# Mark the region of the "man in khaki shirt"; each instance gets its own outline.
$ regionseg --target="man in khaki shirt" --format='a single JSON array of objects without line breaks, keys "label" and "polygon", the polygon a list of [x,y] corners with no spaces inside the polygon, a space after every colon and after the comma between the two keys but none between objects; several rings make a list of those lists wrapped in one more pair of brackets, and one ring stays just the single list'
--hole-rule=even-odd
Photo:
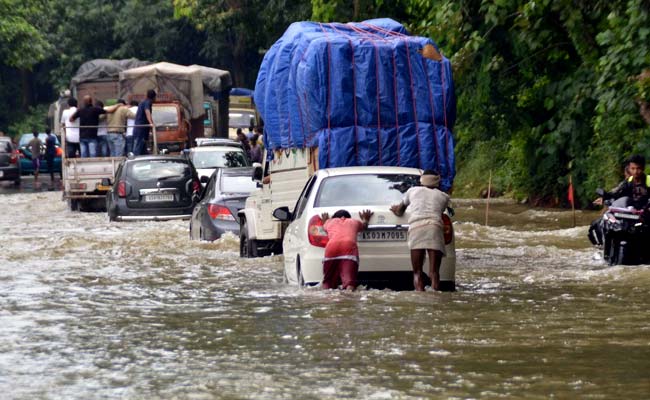
[{"label": "man in khaki shirt", "polygon": [[126,130],[127,119],[136,117],[122,98],[117,101],[117,108],[115,108],[114,112],[107,114],[107,119],[108,133],[107,137],[109,145],[110,153],[110,157],[122,157],[125,153],[125,139],[124,135]]}]

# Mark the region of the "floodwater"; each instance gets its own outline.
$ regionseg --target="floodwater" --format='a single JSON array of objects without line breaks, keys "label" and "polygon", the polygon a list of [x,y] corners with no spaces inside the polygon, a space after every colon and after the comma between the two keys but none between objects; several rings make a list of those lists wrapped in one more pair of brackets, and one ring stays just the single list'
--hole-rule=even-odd
[{"label": "floodwater", "polygon": [[478,201],[456,202],[457,274],[458,292],[450,293],[361,290],[354,293],[324,292],[315,288],[301,289],[282,284],[281,257],[247,260],[238,259],[238,240],[232,235],[214,243],[189,242],[186,222],[109,223],[103,213],[73,213],[67,210],[59,192],[27,191],[0,194],[0,399],[383,399],[449,398],[460,399],[527,398],[643,399],[650,397],[650,266],[605,266],[586,240],[587,225],[596,213],[578,213],[579,227],[572,228],[571,212],[530,209],[519,205],[496,202],[490,205],[489,227],[484,226],[484,204]]}]

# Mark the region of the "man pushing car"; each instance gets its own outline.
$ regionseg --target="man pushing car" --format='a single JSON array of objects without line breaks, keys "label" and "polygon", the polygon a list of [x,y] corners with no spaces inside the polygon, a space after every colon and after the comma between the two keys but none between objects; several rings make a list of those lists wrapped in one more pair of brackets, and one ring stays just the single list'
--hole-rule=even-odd
[{"label": "man pushing car", "polygon": [[329,289],[338,288],[340,284],[343,289],[352,290],[356,289],[358,283],[357,278],[359,266],[359,255],[357,241],[357,234],[367,228],[369,220],[374,213],[368,209],[358,213],[361,221],[352,219],[350,213],[345,210],[339,210],[330,218],[328,213],[322,213],[321,218],[324,223],[323,229],[328,233],[328,242],[325,248],[325,253],[323,261],[323,268],[324,276],[322,284],[323,289]]}]

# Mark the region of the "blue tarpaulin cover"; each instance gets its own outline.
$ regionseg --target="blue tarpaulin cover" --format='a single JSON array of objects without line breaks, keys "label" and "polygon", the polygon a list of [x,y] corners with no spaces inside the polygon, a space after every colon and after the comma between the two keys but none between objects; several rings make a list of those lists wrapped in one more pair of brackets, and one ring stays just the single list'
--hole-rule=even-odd
[{"label": "blue tarpaulin cover", "polygon": [[[455,175],[454,140],[451,132],[456,118],[456,103],[450,61],[437,53],[437,45],[428,38],[410,36],[402,25],[391,19],[376,19],[357,23],[294,22],[265,55],[256,82],[254,100],[264,121],[264,139],[266,147],[274,150],[313,147],[319,147],[319,168],[374,165],[414,167],[439,171],[442,176],[442,189],[450,189]],[[424,48],[436,48],[433,58]]]}]

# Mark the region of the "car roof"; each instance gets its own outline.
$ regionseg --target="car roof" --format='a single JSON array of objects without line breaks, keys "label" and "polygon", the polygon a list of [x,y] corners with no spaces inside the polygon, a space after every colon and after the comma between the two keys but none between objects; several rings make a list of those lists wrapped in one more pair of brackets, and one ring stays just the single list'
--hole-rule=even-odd
[{"label": "car roof", "polygon": [[403,174],[420,175],[423,171],[417,168],[403,167],[373,166],[360,166],[358,167],[347,167],[329,168],[317,171],[318,176],[338,176],[364,174]]}]

